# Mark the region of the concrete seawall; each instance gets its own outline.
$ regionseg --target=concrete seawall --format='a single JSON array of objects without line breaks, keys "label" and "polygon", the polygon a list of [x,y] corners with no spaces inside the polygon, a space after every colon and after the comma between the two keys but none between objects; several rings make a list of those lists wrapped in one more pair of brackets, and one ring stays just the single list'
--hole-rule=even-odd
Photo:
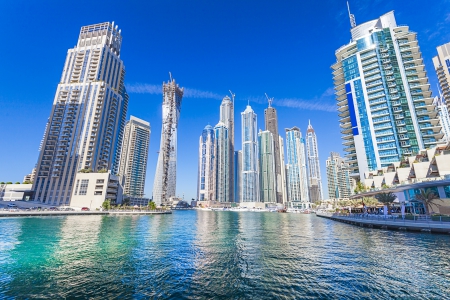
[{"label": "concrete seawall", "polygon": [[115,216],[126,215],[145,215],[168,214],[172,214],[172,211],[168,210],[159,210],[155,211],[0,211],[0,218],[9,217],[33,217],[40,216],[38,217],[45,216],[68,216],[75,215],[79,216],[98,215],[111,215]]},{"label": "concrete seawall", "polygon": [[450,234],[450,222],[444,222],[424,220],[415,220],[417,221],[398,219],[400,220],[392,219],[382,219],[384,218],[377,219],[355,216],[345,217],[347,216],[339,216],[331,214],[321,213],[316,213],[316,216],[330,219],[336,221],[353,225],[362,227],[384,229],[396,230],[411,231],[422,232],[439,233]]}]

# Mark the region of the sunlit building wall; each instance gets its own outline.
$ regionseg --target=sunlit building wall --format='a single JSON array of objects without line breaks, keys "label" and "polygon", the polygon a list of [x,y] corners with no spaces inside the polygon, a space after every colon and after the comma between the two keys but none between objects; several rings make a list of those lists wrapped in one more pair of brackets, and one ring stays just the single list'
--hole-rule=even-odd
[{"label": "sunlit building wall", "polygon": [[123,62],[120,58],[120,52],[122,40],[121,31],[112,23],[106,22],[82,27],[75,47],[68,50],[62,73],[54,99],[53,105],[40,149],[40,153],[36,169],[36,178],[33,185],[34,195],[34,200],[53,205],[70,205],[70,199],[74,185],[75,175],[82,169],[97,171],[105,170],[117,175],[128,101],[128,96],[124,87],[125,71]]}]

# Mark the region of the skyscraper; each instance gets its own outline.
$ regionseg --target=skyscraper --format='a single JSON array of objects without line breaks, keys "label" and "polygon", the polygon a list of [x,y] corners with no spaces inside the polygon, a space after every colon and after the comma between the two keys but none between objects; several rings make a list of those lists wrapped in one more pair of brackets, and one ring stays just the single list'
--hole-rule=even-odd
[{"label": "skyscraper", "polygon": [[224,123],[220,121],[214,128],[215,140],[215,200],[221,202],[231,202],[229,191],[230,191],[229,186],[230,183],[229,178],[230,175],[229,170],[230,161],[229,160],[230,157],[228,152],[230,148],[229,147],[229,132],[227,127]]},{"label": "skyscraper", "polygon": [[348,198],[352,195],[353,180],[350,176],[350,170],[348,165],[344,159],[340,157],[339,153],[331,152],[329,157],[326,161],[327,178],[328,186],[328,190],[329,198],[332,199]]},{"label": "skyscraper", "polygon": [[450,141],[450,117],[447,105],[442,94],[441,93],[440,97],[436,96],[434,99],[433,104],[436,108],[442,129],[442,132],[444,135],[442,139],[444,141]]},{"label": "skyscraper", "polygon": [[[227,185],[229,188],[229,202],[235,202],[234,189],[234,99],[229,99],[231,97],[225,96],[222,101],[220,108],[220,121],[225,124],[228,130],[228,141],[229,145],[228,154],[230,156],[228,160],[229,164],[228,169],[229,178],[228,176],[229,183]],[[234,97],[234,95],[231,96]]]},{"label": "skyscraper", "polygon": [[249,104],[241,114],[242,132],[242,202],[260,202],[259,195],[258,157],[257,127],[257,116]]},{"label": "skyscraper", "polygon": [[163,83],[162,125],[161,140],[156,172],[154,180],[153,193],[153,200],[158,207],[176,195],[176,175],[177,153],[177,129],[184,89],[179,87],[179,86],[172,77],[168,83]]},{"label": "skyscraper", "polygon": [[123,186],[123,193],[129,196],[136,197],[144,197],[144,192],[146,173],[151,130],[150,123],[130,115],[130,118],[125,127],[122,147],[122,151],[120,159],[119,174],[124,179]]},{"label": "skyscraper", "polygon": [[276,184],[275,180],[276,176],[275,169],[275,145],[272,133],[269,131],[261,131],[258,133],[259,143],[259,163],[260,185],[260,198],[261,202],[270,203],[277,203],[276,190]]},{"label": "skyscraper", "polygon": [[55,205],[69,205],[76,173],[82,169],[92,169],[93,171],[108,170],[117,174],[128,100],[124,85],[125,71],[123,63],[120,57],[120,51],[122,40],[121,31],[112,23],[106,22],[82,27],[79,36],[77,45],[68,51],[61,78],[54,98],[53,107],[46,128],[37,165],[36,179],[33,186],[35,200]]},{"label": "skyscraper", "polygon": [[315,202],[323,199],[323,195],[321,175],[320,169],[318,148],[317,139],[315,132],[310,122],[309,123],[306,134],[306,148],[307,156],[308,174],[309,190],[309,194],[311,202]]},{"label": "skyscraper", "polygon": [[271,106],[273,99],[269,99],[269,107],[264,111],[265,115],[265,130],[271,132],[273,137],[274,143],[274,154],[275,174],[276,196],[276,203],[283,203],[283,198],[285,198],[283,187],[283,177],[282,173],[284,168],[284,161],[281,160],[281,155],[283,155],[280,150],[281,147],[278,130],[277,112],[276,109]]},{"label": "skyscraper", "polygon": [[310,204],[308,182],[306,163],[305,141],[302,137],[301,131],[297,126],[290,129],[286,129],[287,159],[288,170],[287,174],[288,192],[288,206],[295,208],[309,208]]},{"label": "skyscraper", "polygon": [[443,45],[437,47],[438,56],[433,57],[433,63],[438,79],[443,98],[443,102],[447,104],[448,110],[450,110],[450,42]]},{"label": "skyscraper", "polygon": [[234,171],[235,179],[234,183],[235,191],[234,196],[235,194],[235,202],[241,202],[242,196],[242,150],[238,150],[240,151],[235,151],[235,156],[234,160],[235,166]]},{"label": "skyscraper", "polygon": [[436,144],[442,136],[438,118],[433,106],[429,84],[416,34],[405,25],[397,25],[393,12],[389,12],[376,19],[357,26],[352,25],[350,43],[339,48],[335,53],[337,61],[332,67],[343,143],[352,177],[364,179],[364,173],[385,167],[394,162],[399,162],[402,156],[409,156]]},{"label": "skyscraper", "polygon": [[197,199],[201,201],[208,200],[215,200],[214,194],[215,180],[214,168],[215,164],[215,136],[213,126],[207,125],[203,130],[202,134],[199,140],[199,159],[198,182],[198,192]]}]

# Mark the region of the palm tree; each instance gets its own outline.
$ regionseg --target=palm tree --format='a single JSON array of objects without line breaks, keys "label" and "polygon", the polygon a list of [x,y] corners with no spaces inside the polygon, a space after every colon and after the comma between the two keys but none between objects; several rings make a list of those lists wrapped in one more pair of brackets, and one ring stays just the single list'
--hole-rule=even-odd
[{"label": "palm tree", "polygon": [[148,206],[150,210],[156,210],[156,206],[155,202],[151,201],[149,201]]},{"label": "palm tree", "polygon": [[439,199],[440,199],[439,196],[434,193],[434,191],[429,188],[425,190],[421,189],[420,193],[415,195],[416,200],[422,201],[428,214],[433,214],[432,205],[434,205],[437,207],[441,205],[438,204],[434,202]]},{"label": "palm tree", "polygon": [[388,193],[383,192],[382,193],[376,194],[375,197],[378,201],[382,203],[386,206],[387,206],[388,212],[389,214],[390,212],[390,206],[394,201],[397,197],[396,195],[391,192],[386,192]]}]

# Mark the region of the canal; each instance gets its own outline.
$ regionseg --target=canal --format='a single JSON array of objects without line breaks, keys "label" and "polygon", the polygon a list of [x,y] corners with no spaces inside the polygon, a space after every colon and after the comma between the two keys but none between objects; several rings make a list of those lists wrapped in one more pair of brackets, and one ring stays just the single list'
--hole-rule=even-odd
[{"label": "canal", "polygon": [[171,215],[129,216],[82,216],[9,218],[0,220],[0,299],[29,298],[55,299],[59,298],[136,299],[156,298],[171,299],[400,299],[450,299],[450,236],[362,228],[310,215],[251,212],[216,212],[192,211],[176,211]]}]

